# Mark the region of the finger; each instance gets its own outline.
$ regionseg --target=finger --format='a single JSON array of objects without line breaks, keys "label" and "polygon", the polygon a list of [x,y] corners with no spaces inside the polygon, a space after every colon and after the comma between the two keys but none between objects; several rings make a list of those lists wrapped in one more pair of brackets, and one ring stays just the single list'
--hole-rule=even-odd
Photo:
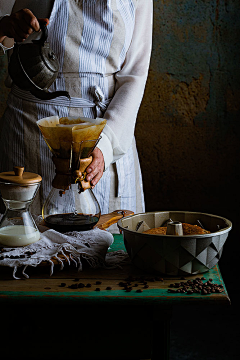
[{"label": "finger", "polygon": [[100,168],[98,165],[97,167],[95,167],[87,174],[86,179],[88,181],[92,181],[92,180],[97,174],[98,172],[99,174]]},{"label": "finger", "polygon": [[101,178],[103,174],[103,172],[98,172],[94,178],[92,179],[90,183],[91,183],[92,188],[95,187],[95,186]]},{"label": "finger", "polygon": [[47,18],[40,18],[39,17],[38,22],[43,22],[47,25],[49,25],[49,19]]},{"label": "finger", "polygon": [[18,25],[15,24],[14,28],[12,30],[13,36],[15,40],[19,42],[19,41],[23,41],[28,38],[28,36],[34,31],[30,28],[27,28],[25,25],[24,29],[20,24]]},{"label": "finger", "polygon": [[30,29],[31,28],[34,31],[39,31],[40,29],[39,23],[37,19],[32,12],[28,9],[23,9],[23,18],[26,23]]},{"label": "finger", "polygon": [[15,23],[14,25],[9,31],[7,35],[8,37],[13,38],[17,42],[21,42],[25,40],[28,36],[28,35],[23,32]]},{"label": "finger", "polygon": [[[104,169],[104,163],[102,162],[98,163],[98,165],[91,170],[92,171],[88,173],[86,177],[86,180],[91,182],[91,185],[96,185],[100,178],[102,177]],[[91,164],[92,166],[92,163]]]},{"label": "finger", "polygon": [[28,37],[31,33],[37,29],[39,29],[39,25],[37,20],[36,18],[31,11],[27,9],[23,9],[9,16],[8,21],[8,31],[12,38],[13,36],[16,41],[22,41]]},{"label": "finger", "polygon": [[100,160],[95,158],[96,159],[93,159],[91,163],[86,169],[87,174],[94,173],[94,169],[95,171],[100,165]]}]

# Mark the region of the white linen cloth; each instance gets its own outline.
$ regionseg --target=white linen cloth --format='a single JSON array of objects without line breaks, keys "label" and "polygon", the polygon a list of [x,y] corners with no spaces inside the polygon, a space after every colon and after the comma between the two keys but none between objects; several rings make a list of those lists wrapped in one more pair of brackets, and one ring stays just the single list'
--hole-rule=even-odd
[{"label": "white linen cloth", "polygon": [[121,250],[107,253],[108,249],[114,241],[113,235],[107,231],[96,228],[92,230],[79,232],[75,231],[63,234],[51,229],[47,230],[42,233],[39,241],[24,247],[6,248],[2,248],[0,255],[0,266],[8,266],[13,268],[13,279],[21,279],[15,275],[19,267],[22,267],[22,274],[27,278],[29,278],[25,271],[28,266],[36,267],[43,262],[48,262],[51,264],[50,275],[53,275],[54,265],[53,258],[57,259],[61,266],[61,271],[64,267],[64,262],[59,256],[61,253],[69,264],[73,262],[80,272],[82,269],[82,260],[85,259],[92,268],[97,268],[101,267],[112,268],[120,266],[120,263],[128,258],[127,253]]}]

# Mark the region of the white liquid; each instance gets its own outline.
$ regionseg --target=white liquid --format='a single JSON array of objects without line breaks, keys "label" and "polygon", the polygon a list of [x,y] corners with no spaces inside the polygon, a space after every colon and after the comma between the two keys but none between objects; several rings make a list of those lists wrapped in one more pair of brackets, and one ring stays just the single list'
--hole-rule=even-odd
[{"label": "white liquid", "polygon": [[40,239],[40,234],[38,230],[34,228],[29,226],[19,225],[10,225],[12,226],[8,226],[1,228],[0,229],[0,244],[12,247],[28,245],[37,241]]}]

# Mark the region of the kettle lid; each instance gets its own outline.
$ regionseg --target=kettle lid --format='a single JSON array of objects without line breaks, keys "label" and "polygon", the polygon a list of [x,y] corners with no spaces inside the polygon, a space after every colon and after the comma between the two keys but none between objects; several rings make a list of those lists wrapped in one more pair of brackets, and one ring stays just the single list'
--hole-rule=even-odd
[{"label": "kettle lid", "polygon": [[24,172],[24,167],[14,166],[13,169],[15,171],[4,172],[0,173],[0,180],[1,182],[18,184],[21,185],[29,185],[38,183],[42,181],[42,177],[39,175],[35,173],[28,172]]}]

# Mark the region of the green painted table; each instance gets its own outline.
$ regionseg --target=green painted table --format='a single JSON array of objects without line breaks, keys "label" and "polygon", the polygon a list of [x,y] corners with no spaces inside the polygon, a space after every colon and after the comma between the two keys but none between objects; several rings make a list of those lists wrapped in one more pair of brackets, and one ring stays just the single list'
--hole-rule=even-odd
[{"label": "green painted table", "polygon": [[[27,272],[31,277],[26,280],[12,280],[12,269],[6,268],[0,268],[0,298],[2,323],[6,324],[5,329],[1,335],[1,343],[5,343],[8,357],[10,352],[13,359],[20,352],[26,354],[26,345],[31,359],[43,359],[44,354],[48,353],[50,357],[67,358],[91,359],[95,358],[102,359],[169,359],[169,349],[170,323],[172,308],[175,304],[204,306],[208,304],[225,305],[231,304],[218,265],[203,275],[207,280],[213,278],[213,282],[223,286],[223,292],[206,295],[179,293],[168,293],[170,283],[184,281],[179,277],[161,276],[157,278],[143,272],[128,263],[121,268],[111,269],[99,269],[95,270],[88,268],[81,272],[77,272],[76,268],[66,264],[62,272],[56,265],[53,276],[49,276],[50,266],[40,266],[36,268],[29,268]],[[116,251],[124,248],[122,235],[114,235],[115,240],[110,251]],[[131,291],[127,291],[118,283],[125,282],[129,276],[133,278]],[[12,347],[8,334],[14,330],[17,346]],[[80,283],[91,286],[87,287],[69,288],[69,286]],[[185,281],[194,279],[199,276],[188,276]],[[147,281],[148,288],[144,287],[143,279]],[[16,333],[15,324],[20,329]],[[61,287],[62,282],[67,285]]]}]

